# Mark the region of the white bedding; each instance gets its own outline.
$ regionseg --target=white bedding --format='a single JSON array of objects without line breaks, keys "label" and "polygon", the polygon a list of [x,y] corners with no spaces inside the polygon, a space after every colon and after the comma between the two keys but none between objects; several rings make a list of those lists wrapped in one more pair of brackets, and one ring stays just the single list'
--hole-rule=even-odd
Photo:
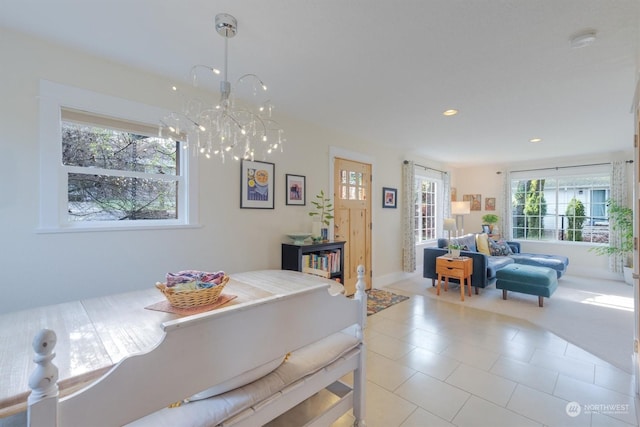
[{"label": "white bedding", "polygon": [[126,425],[130,427],[206,427],[215,426],[251,407],[256,407],[266,400],[269,400],[288,387],[310,376],[350,353],[360,342],[353,334],[344,331],[336,333],[291,353],[285,362],[276,369],[265,376],[251,383],[207,399],[185,403],[178,407],[163,409]]}]

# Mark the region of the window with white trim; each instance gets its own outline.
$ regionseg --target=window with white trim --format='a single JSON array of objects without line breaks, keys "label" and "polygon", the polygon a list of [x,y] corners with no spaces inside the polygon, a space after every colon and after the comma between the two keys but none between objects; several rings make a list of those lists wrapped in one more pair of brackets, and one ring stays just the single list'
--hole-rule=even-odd
[{"label": "window with white trim", "polygon": [[607,205],[610,193],[610,173],[607,166],[596,165],[576,168],[520,172],[511,174],[512,223],[512,236],[516,239],[551,241],[567,241],[597,243],[607,243],[609,239],[609,227]]},{"label": "window with white trim", "polygon": [[195,220],[195,184],[189,179],[188,150],[182,150],[178,141],[162,136],[157,127],[160,110],[140,104],[48,82],[41,82],[41,231],[104,229],[122,229],[192,225]]},{"label": "window with white trim", "polygon": [[435,240],[438,235],[438,231],[441,226],[443,209],[440,202],[443,196],[443,182],[441,178],[436,178],[427,171],[416,171],[415,178],[415,191],[414,228],[416,245]]}]

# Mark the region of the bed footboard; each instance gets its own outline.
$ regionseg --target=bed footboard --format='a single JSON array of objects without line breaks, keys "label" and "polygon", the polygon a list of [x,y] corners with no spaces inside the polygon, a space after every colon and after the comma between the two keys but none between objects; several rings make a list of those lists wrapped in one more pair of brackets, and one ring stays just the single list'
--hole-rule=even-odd
[{"label": "bed footboard", "polygon": [[[146,424],[143,420],[159,411],[179,411],[201,402],[187,403],[173,410],[167,407],[214,385],[226,383],[274,360],[290,355],[303,354],[305,348],[328,339],[337,333],[351,333],[355,339],[355,347],[326,365],[283,387],[268,397],[241,410],[236,408],[221,421],[215,420],[221,425],[251,426],[264,424],[321,390],[333,386],[345,374],[353,372],[353,384],[336,403],[312,420],[307,425],[327,425],[352,408],[356,425],[364,425],[365,409],[365,356],[363,329],[366,319],[366,295],[364,291],[364,268],[359,266],[355,298],[329,294],[330,282],[320,278],[317,286],[262,299],[249,304],[224,308],[163,323],[164,334],[160,343],[148,352],[127,357],[114,366],[109,372],[87,387],[69,396],[58,398],[57,369],[54,364],[56,337],[52,330],[43,330],[35,338],[33,343],[36,367],[29,380],[30,393],[27,413],[28,427],[68,427],[82,425],[102,426],[125,425],[158,425],[156,421]],[[210,425],[212,420],[204,419],[202,425]],[[231,391],[242,394],[243,387]]]}]

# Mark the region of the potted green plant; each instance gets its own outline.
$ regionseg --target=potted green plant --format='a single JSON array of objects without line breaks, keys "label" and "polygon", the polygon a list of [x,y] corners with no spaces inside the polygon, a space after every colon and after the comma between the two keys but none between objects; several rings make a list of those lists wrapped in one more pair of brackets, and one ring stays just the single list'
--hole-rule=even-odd
[{"label": "potted green plant", "polygon": [[634,241],[633,230],[633,212],[632,208],[622,205],[613,200],[608,200],[607,204],[608,208],[608,215],[610,227],[610,231],[620,232],[620,239],[619,244],[613,245],[600,246],[589,249],[599,255],[618,255],[622,257],[625,280],[629,285],[633,284],[632,273],[632,257],[634,248],[633,239]]},{"label": "potted green plant", "polygon": [[455,258],[461,257],[460,256],[460,252],[463,246],[457,243],[450,243],[448,246],[449,249],[452,257]]},{"label": "potted green plant", "polygon": [[[315,196],[315,200],[311,200],[310,202],[316,209],[308,214],[313,218],[316,219],[320,226],[320,236],[323,240],[327,240],[328,236],[328,227],[330,224],[330,220],[334,218],[332,213],[334,209],[330,198],[326,197],[324,191],[320,189],[320,193]],[[314,237],[318,237],[316,232],[314,230]]]},{"label": "potted green plant", "polygon": [[499,216],[495,214],[489,213],[482,216],[482,220],[484,224],[488,224],[490,230],[493,234],[493,228],[495,224],[499,221]]}]

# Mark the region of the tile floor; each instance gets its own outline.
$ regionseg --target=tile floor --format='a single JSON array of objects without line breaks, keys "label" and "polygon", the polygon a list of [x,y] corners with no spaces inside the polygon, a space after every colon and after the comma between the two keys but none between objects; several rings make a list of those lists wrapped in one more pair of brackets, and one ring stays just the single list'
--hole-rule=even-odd
[{"label": "tile floor", "polygon": [[[637,412],[640,401],[634,397],[633,377],[560,338],[525,321],[432,299],[421,295],[412,295],[410,299],[368,317],[365,339],[367,347],[367,371],[366,420],[368,427],[453,426],[581,426],[638,426]],[[354,418],[347,414],[335,423],[334,427],[350,425]]]}]

